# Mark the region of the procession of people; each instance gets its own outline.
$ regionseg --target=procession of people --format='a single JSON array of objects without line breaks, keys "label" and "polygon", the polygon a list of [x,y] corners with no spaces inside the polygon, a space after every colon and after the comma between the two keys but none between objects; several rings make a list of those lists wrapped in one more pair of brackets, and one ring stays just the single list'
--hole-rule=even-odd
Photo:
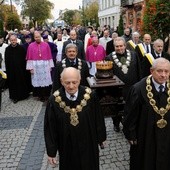
[{"label": "procession of people", "polygon": [[160,38],[153,40],[151,36],[147,33],[143,34],[143,39],[140,39],[140,33],[136,32],[130,32],[130,28],[125,28],[124,35],[119,35],[116,30],[112,32],[106,27],[103,31],[103,37],[99,36],[96,28],[90,26],[86,28],[86,35],[81,31],[82,27],[73,27],[60,29],[56,29],[55,35],[51,30],[34,30],[33,34],[29,29],[22,36],[10,31],[7,39],[0,34],[0,55],[2,59],[1,69],[7,74],[7,81],[6,86],[9,90],[9,97],[14,104],[19,104],[19,101],[25,100],[31,95],[37,100],[45,103],[46,107],[44,122],[44,135],[49,164],[56,165],[56,155],[59,154],[60,170],[99,170],[99,157],[100,147],[104,149],[107,138],[107,132],[104,121],[104,110],[101,109],[101,104],[98,96],[100,92],[90,88],[87,78],[94,77],[97,71],[96,66],[96,61],[112,61],[113,65],[112,69],[113,75],[118,77],[124,84],[122,91],[122,96],[124,103],[123,114],[119,114],[119,109],[113,116],[114,133],[123,132],[130,145],[130,170],[170,170],[170,164],[168,158],[170,155],[170,85],[169,81],[170,71],[170,54],[166,52],[167,44]]}]

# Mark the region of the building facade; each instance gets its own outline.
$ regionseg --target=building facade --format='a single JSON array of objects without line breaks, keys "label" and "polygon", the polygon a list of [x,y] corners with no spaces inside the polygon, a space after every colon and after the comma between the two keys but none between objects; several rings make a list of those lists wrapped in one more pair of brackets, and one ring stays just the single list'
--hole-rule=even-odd
[{"label": "building facade", "polygon": [[96,2],[98,0],[82,0],[82,5],[83,7],[87,7],[89,5],[93,2]]},{"label": "building facade", "polygon": [[115,31],[118,25],[119,25],[120,13],[121,9],[120,11],[120,0],[98,0],[99,4],[99,13],[98,11],[99,22],[100,26],[109,25],[110,25],[110,27],[115,29]]},{"label": "building facade", "polygon": [[132,28],[132,31],[136,31],[141,32],[141,29],[143,14],[145,6],[145,1],[143,0],[121,0],[122,13],[124,26],[125,28],[130,27]]}]

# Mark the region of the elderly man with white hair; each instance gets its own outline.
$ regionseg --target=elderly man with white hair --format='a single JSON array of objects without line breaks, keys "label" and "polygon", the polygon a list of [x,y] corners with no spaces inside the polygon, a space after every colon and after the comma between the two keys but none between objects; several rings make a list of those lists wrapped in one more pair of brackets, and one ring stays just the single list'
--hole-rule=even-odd
[{"label": "elderly man with white hair", "polygon": [[132,40],[129,40],[127,43],[127,49],[131,50],[129,51],[134,51],[136,47],[136,45],[142,43],[142,41],[140,39],[140,34],[137,32],[133,32],[132,35]]},{"label": "elderly man with white hair", "polygon": [[66,67],[61,74],[61,79],[62,87],[54,92],[50,97],[47,106],[45,114],[44,130],[45,140],[47,150],[48,160],[51,165],[55,166],[58,160],[56,158],[56,154],[59,153],[59,170],[99,170],[99,145],[103,145],[103,143],[106,139],[106,131],[103,114],[100,107],[99,101],[96,95],[95,91],[93,91],[89,88],[84,86],[80,86],[81,75],[79,70],[75,68],[71,67]]}]

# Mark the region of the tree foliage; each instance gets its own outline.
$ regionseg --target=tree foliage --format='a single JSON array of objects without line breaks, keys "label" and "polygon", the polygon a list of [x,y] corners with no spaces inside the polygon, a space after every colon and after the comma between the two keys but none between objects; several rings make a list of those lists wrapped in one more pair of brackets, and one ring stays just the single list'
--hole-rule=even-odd
[{"label": "tree foliage", "polygon": [[170,1],[168,0],[147,0],[146,3],[146,8],[144,12],[143,26],[142,29],[144,33],[148,33],[151,34],[152,38],[155,39],[160,38],[164,39],[170,31],[170,9]]},{"label": "tree foliage", "polygon": [[1,6],[0,4],[0,18],[2,21],[1,26],[2,28],[2,25],[5,26],[6,29],[13,29],[14,27],[20,29],[22,25],[20,21],[19,16],[17,13],[17,11],[15,7],[15,6],[12,5],[12,6],[6,4],[2,4]]},{"label": "tree foliage", "polygon": [[117,30],[119,35],[123,35],[124,33],[123,21],[122,14],[120,17],[119,23],[118,30]]},{"label": "tree foliage", "polygon": [[72,26],[82,24],[81,11],[77,10],[68,10],[64,13],[64,17],[61,19],[64,20],[68,25]]},{"label": "tree foliage", "polygon": [[0,21],[0,35],[3,35],[4,33],[3,26],[3,22],[1,18]]},{"label": "tree foliage", "polygon": [[13,13],[7,17],[6,24],[5,25],[6,29],[10,30],[14,30],[15,28],[20,29],[22,28],[22,24],[20,20],[18,15],[14,13]]},{"label": "tree foliage", "polygon": [[73,25],[81,25],[82,23],[82,19],[81,12],[77,10],[76,10],[74,15],[73,18]]},{"label": "tree foliage", "polygon": [[99,5],[97,1],[93,2],[90,4],[90,5],[83,9],[83,14],[85,25],[88,25],[89,22],[91,25],[98,25],[98,15]]},{"label": "tree foliage", "polygon": [[12,6],[6,4],[2,4],[1,6],[0,4],[0,17],[5,23],[7,18],[10,14],[11,16],[11,13],[17,14],[17,10],[16,10],[15,6],[12,5]]},{"label": "tree foliage", "polygon": [[67,24],[72,26],[77,25],[88,25],[89,22],[91,25],[98,26],[98,13],[99,7],[98,2],[94,2],[89,5],[89,6],[85,8],[83,6],[82,10],[68,10],[64,13],[64,17],[62,18],[61,19],[65,21]]},{"label": "tree foliage", "polygon": [[37,23],[41,23],[43,22],[47,19],[52,18],[51,12],[51,8],[52,9],[54,8],[54,4],[52,3],[48,0],[25,0],[23,4],[22,5],[22,11],[21,13],[22,15],[30,17],[30,19],[34,19],[32,20],[39,22]]},{"label": "tree foliage", "polygon": [[68,10],[64,13],[64,17],[62,19],[69,25],[73,25],[73,17],[75,13],[75,11],[73,10]]}]

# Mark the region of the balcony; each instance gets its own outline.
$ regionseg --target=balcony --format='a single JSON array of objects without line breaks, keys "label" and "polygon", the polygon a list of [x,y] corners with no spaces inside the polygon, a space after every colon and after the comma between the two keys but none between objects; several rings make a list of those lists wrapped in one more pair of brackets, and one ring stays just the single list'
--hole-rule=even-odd
[{"label": "balcony", "polygon": [[132,6],[133,5],[133,1],[135,0],[121,0],[121,6],[123,7],[128,6]]}]

